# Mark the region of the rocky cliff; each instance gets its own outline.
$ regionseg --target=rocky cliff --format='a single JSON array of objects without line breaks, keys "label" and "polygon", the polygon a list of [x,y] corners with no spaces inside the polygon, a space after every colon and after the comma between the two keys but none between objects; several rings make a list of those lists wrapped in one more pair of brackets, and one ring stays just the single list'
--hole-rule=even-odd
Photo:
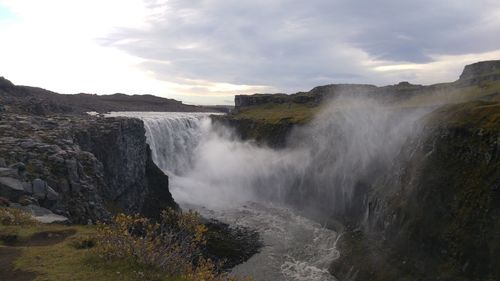
[{"label": "rocky cliff", "polygon": [[471,83],[477,83],[481,81],[488,80],[500,80],[500,60],[496,60],[494,61],[490,61],[480,62],[469,65],[465,67],[463,72],[460,77],[460,80],[465,81],[470,80]]},{"label": "rocky cliff", "polygon": [[157,215],[160,209],[167,207],[178,208],[168,190],[168,177],[161,172],[152,161],[151,153],[145,139],[143,125],[140,120],[119,118],[107,118],[68,116],[39,117],[31,115],[6,114],[0,114],[0,160],[1,172],[0,195],[23,205],[36,205],[49,209],[55,213],[69,218],[72,222],[83,223],[109,219],[111,214],[118,211],[130,213],[141,213],[151,216]]},{"label": "rocky cliff", "polygon": [[343,279],[353,277],[356,272],[356,280],[396,280],[404,277],[415,280],[496,280],[500,275],[500,263],[496,257],[500,254],[500,244],[497,238],[500,228],[500,135],[500,103],[471,102],[469,103],[443,107],[426,116],[424,122],[424,134],[417,138],[408,140],[389,173],[380,176],[360,199],[365,216],[356,218],[358,228],[352,226],[352,231],[346,233],[340,244],[342,255],[332,266],[332,272]]}]

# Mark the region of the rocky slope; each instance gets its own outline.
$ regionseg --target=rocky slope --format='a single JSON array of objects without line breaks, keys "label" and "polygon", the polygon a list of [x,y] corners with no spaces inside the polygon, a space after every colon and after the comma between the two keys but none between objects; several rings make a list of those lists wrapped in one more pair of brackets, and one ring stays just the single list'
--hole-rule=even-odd
[{"label": "rocky slope", "polygon": [[68,116],[39,117],[31,115],[22,115],[4,112],[0,117],[0,163],[1,169],[0,196],[6,197],[11,201],[26,205],[39,205],[65,217],[76,223],[85,223],[108,219],[111,213],[121,211],[129,213],[139,212],[149,216],[156,216],[161,209],[168,207],[178,208],[168,190],[168,179],[151,160],[151,153],[145,139],[142,121],[133,119]]}]

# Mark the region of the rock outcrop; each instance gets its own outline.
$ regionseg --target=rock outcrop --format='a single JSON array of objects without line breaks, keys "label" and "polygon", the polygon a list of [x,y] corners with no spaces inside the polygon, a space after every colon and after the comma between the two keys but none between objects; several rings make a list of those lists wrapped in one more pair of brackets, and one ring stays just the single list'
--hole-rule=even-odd
[{"label": "rock outcrop", "polygon": [[460,80],[472,80],[472,83],[477,83],[481,81],[488,80],[500,80],[500,60],[495,60],[493,61],[488,61],[480,62],[465,66],[464,70],[460,76]]},{"label": "rock outcrop", "polygon": [[115,203],[113,207],[128,213],[145,213],[150,216],[157,216],[161,210],[168,207],[177,208],[168,189],[168,178],[153,162],[150,149],[146,142],[145,132],[143,122],[138,119],[112,118],[99,118],[97,123],[93,123],[89,127],[79,128],[75,133],[75,140],[82,150],[91,152],[103,165],[103,174],[106,185],[103,191],[103,195],[106,201]]},{"label": "rock outcrop", "polygon": [[120,118],[104,118],[85,116],[67,116],[39,117],[31,115],[10,114],[0,114],[0,153],[4,167],[0,167],[0,196],[6,197],[12,201],[27,204],[32,203],[51,210],[56,214],[64,216],[77,223],[86,223],[109,219],[112,213],[120,211],[131,213],[146,213],[151,216],[157,215],[160,209],[167,207],[178,208],[168,190],[168,177],[161,172],[152,161],[150,151],[145,139],[143,125],[140,120]]}]

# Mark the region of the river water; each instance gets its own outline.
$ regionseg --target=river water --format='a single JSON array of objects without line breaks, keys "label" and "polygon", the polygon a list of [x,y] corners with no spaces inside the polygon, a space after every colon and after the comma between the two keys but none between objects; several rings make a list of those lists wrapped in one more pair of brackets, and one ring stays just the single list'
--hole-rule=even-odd
[{"label": "river water", "polygon": [[305,157],[299,152],[278,152],[249,143],[239,141],[226,130],[214,127],[207,114],[199,113],[115,112],[110,115],[139,118],[144,120],[147,140],[152,150],[154,162],[170,177],[170,189],[175,200],[184,208],[195,209],[205,217],[214,218],[232,225],[248,227],[258,231],[264,244],[260,252],[252,257],[246,262],[235,267],[231,272],[238,276],[251,276],[256,280],[290,280],[319,281],[336,280],[327,271],[330,262],[340,255],[335,247],[338,237],[337,233],[315,222],[300,215],[292,209],[272,200],[264,200],[259,194],[264,189],[280,189],[286,182],[275,178],[285,170],[289,173],[296,173],[293,163]]}]

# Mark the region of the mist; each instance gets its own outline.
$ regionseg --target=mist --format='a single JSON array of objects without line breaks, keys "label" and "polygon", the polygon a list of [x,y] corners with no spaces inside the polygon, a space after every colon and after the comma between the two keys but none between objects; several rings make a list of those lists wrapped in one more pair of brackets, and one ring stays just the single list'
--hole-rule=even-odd
[{"label": "mist", "polygon": [[249,201],[268,201],[290,205],[299,210],[341,212],[348,208],[354,193],[368,187],[376,177],[384,173],[390,173],[391,166],[407,139],[419,133],[418,121],[429,109],[404,108],[381,103],[367,96],[358,96],[354,98],[338,98],[330,101],[309,124],[295,129],[289,135],[286,148],[277,150],[248,141],[241,141],[231,129],[212,122],[207,114],[153,113],[131,113],[145,122],[146,135],[153,152],[153,158],[162,170],[170,176],[172,193],[176,201],[186,204],[194,204],[216,209],[240,206]]}]

